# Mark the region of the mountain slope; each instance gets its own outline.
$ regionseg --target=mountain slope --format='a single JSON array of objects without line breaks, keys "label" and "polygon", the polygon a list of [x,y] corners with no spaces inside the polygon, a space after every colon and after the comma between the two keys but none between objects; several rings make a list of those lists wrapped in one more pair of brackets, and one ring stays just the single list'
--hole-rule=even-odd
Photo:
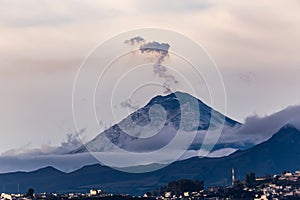
[{"label": "mountain slope", "polygon": [[[198,130],[199,137],[194,141],[190,148],[195,150],[200,148],[206,130],[210,127],[218,127],[222,126],[222,119],[224,119],[224,127],[232,127],[240,124],[239,123],[214,110],[198,99],[186,93],[180,92],[176,92],[165,96],[156,96],[144,107],[139,109],[117,124],[114,125],[108,129],[96,136],[94,139],[71,152],[72,153],[78,153],[87,152],[87,150],[94,152],[101,152],[109,150],[115,145],[128,151],[143,152],[156,150],[166,145],[176,134],[179,128],[187,132],[195,130]],[[166,113],[166,120],[161,129],[157,128],[160,125],[155,124],[155,118],[159,124],[163,119],[162,112],[152,113],[152,118],[150,118],[152,107],[158,105],[162,106]],[[137,136],[149,132],[153,132],[156,128],[158,130],[154,136],[143,138]],[[136,133],[128,135],[124,130],[124,129],[129,130]],[[147,125],[151,124],[152,122],[154,124],[147,128]],[[180,123],[184,121],[183,125]],[[181,124],[184,127],[180,127]],[[107,141],[108,138],[110,142]]]},{"label": "mountain slope", "polygon": [[74,191],[86,191],[90,188],[103,188],[111,192],[116,192],[136,194],[141,194],[152,189],[169,181],[183,178],[200,179],[205,181],[205,185],[223,185],[231,182],[231,168],[234,167],[236,171],[236,178],[243,178],[246,173],[251,171],[254,172],[259,176],[267,173],[274,174],[287,170],[295,171],[300,169],[300,131],[293,126],[287,125],[281,129],[267,141],[247,150],[235,152],[229,156],[220,158],[193,158],[182,161],[178,161],[160,170],[148,173],[140,174],[131,174],[114,170],[105,166],[97,165],[87,166],[70,173],[66,173],[60,172],[52,168],[46,168],[28,173],[19,172],[0,175],[0,182],[6,185],[7,191],[16,192],[17,184],[20,183],[21,191],[25,192],[28,187],[32,187],[39,191],[45,191],[52,192],[57,191],[61,192]]}]

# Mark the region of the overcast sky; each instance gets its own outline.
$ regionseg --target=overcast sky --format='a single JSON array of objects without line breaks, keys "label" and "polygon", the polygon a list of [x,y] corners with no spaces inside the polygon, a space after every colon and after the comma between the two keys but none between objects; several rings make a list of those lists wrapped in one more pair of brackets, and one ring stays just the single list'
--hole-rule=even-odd
[{"label": "overcast sky", "polygon": [[241,122],[248,116],[255,114],[262,116],[276,112],[288,106],[300,104],[300,94],[299,90],[300,82],[299,74],[300,70],[300,4],[298,0],[281,1],[275,0],[271,2],[266,0],[236,1],[193,0],[189,1],[174,0],[170,1],[154,0],[150,1],[130,0],[115,1],[43,0],[0,0],[0,89],[1,93],[0,104],[0,152],[19,147],[37,147],[41,145],[56,145],[66,138],[66,134],[75,132],[72,115],[71,99],[73,82],[78,68],[90,51],[100,43],[122,32],[145,27],[166,28],[183,34],[204,46],[219,68],[225,84],[227,97],[227,115]]}]

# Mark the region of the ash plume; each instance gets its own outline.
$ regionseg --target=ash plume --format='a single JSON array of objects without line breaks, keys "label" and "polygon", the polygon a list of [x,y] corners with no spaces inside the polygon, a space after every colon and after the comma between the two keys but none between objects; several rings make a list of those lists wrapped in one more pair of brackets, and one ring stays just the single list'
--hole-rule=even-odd
[{"label": "ash plume", "polygon": [[146,41],[140,36],[137,36],[132,38],[128,40],[126,40],[124,42],[125,44],[134,45],[136,42],[138,44]]},{"label": "ash plume", "polygon": [[156,53],[158,57],[158,58],[153,67],[153,73],[157,75],[164,80],[163,86],[165,89],[164,93],[167,94],[171,93],[171,85],[174,84],[178,83],[178,82],[174,76],[168,72],[167,67],[163,66],[162,64],[166,57],[170,56],[169,55],[168,53],[170,46],[168,43],[161,43],[153,41],[153,42],[146,43],[142,45],[141,45],[139,49],[141,53]]},{"label": "ash plume", "polygon": [[[130,39],[124,41],[125,44],[131,45],[140,44],[139,49],[142,54],[147,53],[151,53],[155,54],[156,57],[157,55],[157,59],[153,66],[153,73],[163,80],[163,82],[162,86],[164,89],[164,94],[168,94],[172,92],[171,87],[172,84],[177,84],[178,82],[174,76],[170,73],[168,71],[167,67],[162,64],[164,62],[165,58],[169,56],[168,52],[169,52],[170,45],[167,43],[160,43],[155,41],[146,43],[145,39],[140,36],[137,36]],[[136,111],[137,107],[133,106],[130,100],[126,100],[120,104],[123,107],[127,107]]]},{"label": "ash plume", "polygon": [[168,51],[170,47],[170,45],[166,43],[159,43],[154,41],[152,42],[151,42],[141,45],[139,49],[140,49],[141,53],[148,52],[155,52],[160,54],[164,56],[164,57],[168,55]]}]

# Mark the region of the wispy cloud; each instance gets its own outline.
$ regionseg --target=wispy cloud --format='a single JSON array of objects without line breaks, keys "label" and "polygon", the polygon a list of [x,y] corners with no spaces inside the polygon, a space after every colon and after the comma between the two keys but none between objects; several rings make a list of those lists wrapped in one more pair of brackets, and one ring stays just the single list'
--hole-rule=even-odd
[{"label": "wispy cloud", "polygon": [[70,133],[66,135],[66,139],[63,140],[59,146],[43,145],[41,147],[37,148],[32,148],[30,143],[29,143],[18,148],[11,149],[4,152],[0,154],[0,157],[12,157],[17,156],[15,157],[25,156],[29,156],[50,155],[62,155],[67,154],[71,151],[83,145],[83,141],[80,139],[84,137],[82,134],[83,134],[85,130],[83,128],[79,133],[75,133],[75,134]]},{"label": "wispy cloud", "polygon": [[282,127],[287,124],[292,124],[300,130],[300,106],[290,106],[290,107],[270,115],[264,116],[259,116],[255,115],[246,118],[245,122],[242,126],[231,129],[225,129],[222,134],[219,142],[224,143],[233,143],[231,142],[248,143],[257,144],[267,140]]}]

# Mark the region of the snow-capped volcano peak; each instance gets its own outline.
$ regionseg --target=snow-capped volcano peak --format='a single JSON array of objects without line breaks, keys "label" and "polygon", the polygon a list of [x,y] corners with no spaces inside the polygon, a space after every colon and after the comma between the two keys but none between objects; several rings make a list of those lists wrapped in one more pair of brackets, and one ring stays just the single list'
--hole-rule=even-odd
[{"label": "snow-capped volcano peak", "polygon": [[[143,152],[152,151],[161,148],[170,142],[177,133],[179,129],[185,132],[195,131],[202,135],[211,125],[215,127],[218,122],[218,118],[224,118],[224,126],[232,127],[239,124],[239,123],[225,116],[208,106],[198,99],[189,94],[181,92],[176,92],[164,96],[158,95],[153,98],[143,107],[132,113],[120,122],[99,134],[94,139],[72,152],[73,153],[79,153],[87,151],[98,152],[106,151],[112,149],[116,146],[125,150]],[[212,123],[212,112],[215,112],[214,116],[219,116],[214,118]],[[197,143],[201,143],[201,141],[194,141]]]}]

